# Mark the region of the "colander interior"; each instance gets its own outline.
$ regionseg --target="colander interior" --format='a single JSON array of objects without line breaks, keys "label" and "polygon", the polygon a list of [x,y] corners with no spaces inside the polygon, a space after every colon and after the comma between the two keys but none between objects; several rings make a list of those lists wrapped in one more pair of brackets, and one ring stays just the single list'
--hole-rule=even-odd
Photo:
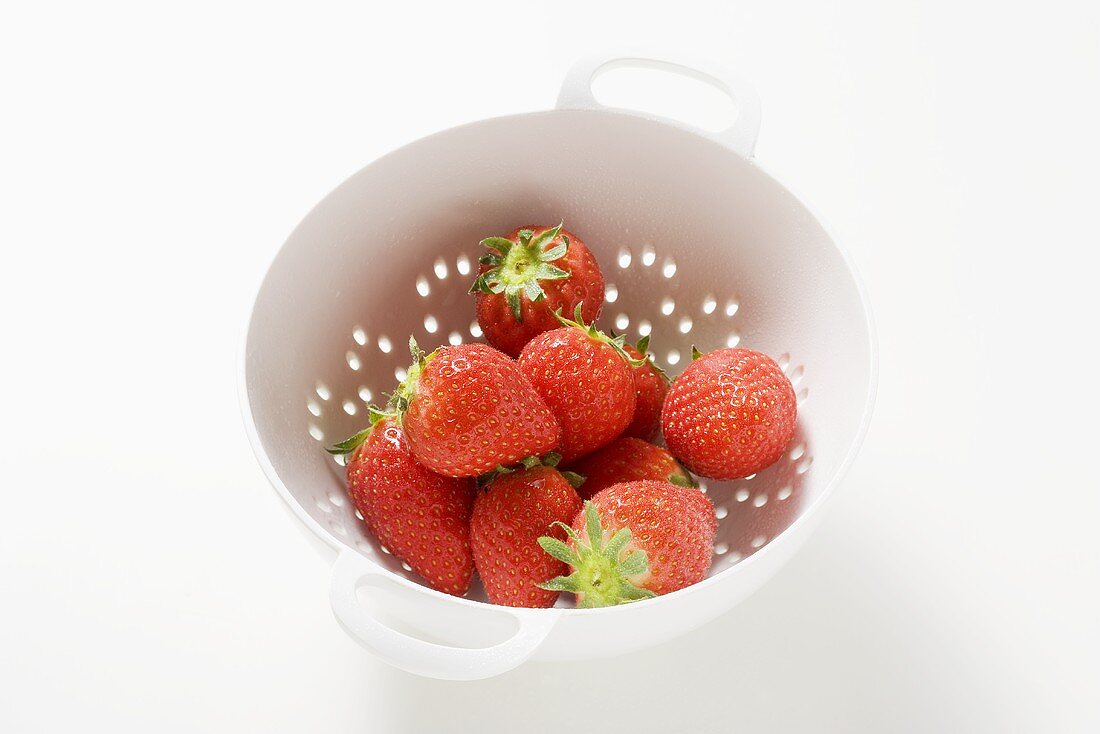
[{"label": "colander interior", "polygon": [[[322,449],[365,425],[367,403],[383,403],[407,367],[410,334],[426,349],[481,339],[468,289],[477,265],[479,239],[525,225],[563,222],[595,252],[609,285],[600,326],[626,334],[631,341],[648,334],[659,365],[675,376],[690,361],[692,344],[704,351],[737,344],[773,355],[794,383],[799,405],[799,429],[788,453],[775,465],[753,477],[730,482],[700,481],[714,503],[719,524],[711,575],[727,571],[771,542],[815,501],[837,471],[857,434],[870,382],[870,337],[861,300],[849,269],[821,226],[794,197],[751,163],[709,141],[651,121],[610,113],[563,111],[489,120],[423,139],[376,162],[346,182],[318,206],[292,235],[272,266],[258,296],[247,343],[246,380],[250,410],[268,463],[292,503],[324,529],[329,542],[351,546],[392,572],[420,580],[371,536],[344,493],[343,466]],[[477,586],[470,598],[485,598]]]}]

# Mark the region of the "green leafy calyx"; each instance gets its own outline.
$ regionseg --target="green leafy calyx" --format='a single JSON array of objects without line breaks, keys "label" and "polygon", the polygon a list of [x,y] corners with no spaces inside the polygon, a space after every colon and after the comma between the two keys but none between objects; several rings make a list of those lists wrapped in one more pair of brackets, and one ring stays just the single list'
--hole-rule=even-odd
[{"label": "green leafy calyx", "polygon": [[651,335],[647,334],[639,339],[635,346],[636,351],[641,354],[643,359],[649,363],[653,370],[657,372],[660,377],[664,379],[666,383],[671,381],[664,369],[658,365],[649,352],[649,348]]},{"label": "green leafy calyx", "polygon": [[649,362],[646,358],[636,359],[625,351],[625,334],[609,335],[597,329],[594,323],[584,324],[582,313],[582,303],[578,303],[575,308],[573,321],[563,317],[560,309],[555,310],[554,314],[558,321],[564,326],[580,329],[591,338],[609,345],[627,362],[633,367],[641,367]]},{"label": "green leafy calyx", "polygon": [[[553,451],[539,457],[532,454],[516,464],[507,466],[499,465],[494,469],[478,477],[477,482],[478,486],[484,487],[492,483],[497,477],[542,466],[556,468],[562,458],[559,452]],[[580,487],[586,479],[582,475],[569,471],[559,471],[562,475],[575,489]]]},{"label": "green leafy calyx", "polygon": [[420,348],[414,337],[410,336],[409,343],[409,348],[412,358],[412,362],[406,372],[406,376],[391,395],[388,404],[388,408],[400,421],[408,409],[411,401],[418,389],[421,372],[427,363],[435,356],[435,352],[427,354]]},{"label": "green leafy calyx", "polygon": [[363,443],[364,443],[376,425],[384,419],[396,417],[396,412],[386,409],[381,409],[371,404],[368,408],[369,426],[346,439],[325,449],[330,453],[337,456],[344,456],[350,454]]},{"label": "green leafy calyx", "polygon": [[689,474],[686,471],[682,473],[673,473],[668,476],[668,481],[672,484],[686,488],[698,488],[698,484],[693,480]]},{"label": "green leafy calyx", "polygon": [[646,551],[628,548],[632,538],[630,528],[621,528],[605,542],[603,529],[598,511],[592,502],[586,501],[584,507],[585,531],[587,538],[583,539],[571,526],[559,522],[553,524],[561,527],[572,542],[572,546],[556,538],[545,536],[539,538],[538,543],[549,555],[570,565],[574,570],[567,576],[560,576],[538,585],[543,589],[570,592],[578,595],[578,608],[590,608],[611,606],[654,597],[654,592],[635,585],[631,579],[647,572],[649,568]]},{"label": "green leafy calyx", "polygon": [[561,242],[548,249],[543,249],[558,238],[563,225],[559,224],[535,236],[532,230],[519,230],[517,242],[501,237],[489,237],[480,242],[491,251],[479,257],[479,262],[490,267],[476,278],[469,293],[503,294],[516,321],[522,323],[521,299],[525,297],[532,302],[543,300],[546,295],[539,281],[565,279],[570,277],[570,273],[553,264],[566,255],[569,245],[569,236],[561,235]]},{"label": "green leafy calyx", "polygon": [[419,377],[424,366],[434,357],[435,353],[425,354],[416,341],[414,337],[410,337],[409,346],[413,361],[407,371],[406,377],[390,397],[384,410],[373,405],[368,407],[369,425],[354,435],[326,449],[329,453],[339,456],[349,455],[364,442],[378,423],[387,418],[401,420],[418,388]]}]

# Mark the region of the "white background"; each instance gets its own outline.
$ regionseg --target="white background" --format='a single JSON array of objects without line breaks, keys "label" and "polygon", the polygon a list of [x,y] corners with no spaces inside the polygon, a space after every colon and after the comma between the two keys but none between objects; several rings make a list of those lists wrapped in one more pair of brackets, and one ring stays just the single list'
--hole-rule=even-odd
[{"label": "white background", "polygon": [[[0,731],[546,731],[571,729],[653,731],[1095,731],[1100,729],[1100,501],[1096,384],[1100,22],[1096,4],[1043,3],[1024,13],[1013,3],[603,3],[558,1],[539,3],[354,6],[190,2],[171,9],[146,3],[23,4],[0,13],[0,307],[4,401],[0,411]],[[882,349],[880,399],[866,446],[816,537],[776,579],[735,611],[675,642],[617,659],[574,665],[534,664],[485,683],[423,681],[376,663],[340,632],[327,606],[327,569],[299,534],[255,465],[239,420],[233,369],[249,298],[268,258],[308,208],[345,177],[382,153],[425,134],[477,118],[551,107],[564,71],[582,53],[637,47],[707,56],[755,82],[765,106],[757,159],[826,217],[862,270],[876,309]]]}]

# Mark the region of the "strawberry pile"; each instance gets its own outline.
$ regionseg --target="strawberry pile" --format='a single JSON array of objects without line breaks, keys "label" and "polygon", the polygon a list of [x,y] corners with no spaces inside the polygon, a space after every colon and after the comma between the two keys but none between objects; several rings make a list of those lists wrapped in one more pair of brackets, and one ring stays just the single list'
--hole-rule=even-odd
[{"label": "strawberry pile", "polygon": [[[594,327],[604,301],[604,279],[595,257],[580,239],[560,226],[526,227],[481,241],[487,250],[473,286],[478,321],[488,344],[445,345],[425,354],[411,338],[412,365],[384,408],[370,407],[370,426],[328,451],[347,456],[348,495],[377,539],[437,591],[466,595],[476,571],[491,602],[507,606],[550,607],[562,592],[572,593],[579,607],[610,606],[668,593],[701,581],[709,569],[717,526],[713,504],[697,487],[691,474],[725,480],[753,475],[778,460],[793,437],[797,415],[793,386],[772,358],[747,349],[721,349],[695,357],[680,376],[671,381],[648,356],[648,337],[633,346]],[[652,442],[661,434],[668,449]]]}]

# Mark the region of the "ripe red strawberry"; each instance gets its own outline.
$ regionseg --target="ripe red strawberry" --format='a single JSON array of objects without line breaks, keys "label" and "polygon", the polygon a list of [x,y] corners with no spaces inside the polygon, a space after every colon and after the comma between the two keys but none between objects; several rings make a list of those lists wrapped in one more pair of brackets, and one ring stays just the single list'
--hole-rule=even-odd
[{"label": "ripe red strawberry", "polygon": [[673,383],[662,410],[662,431],[669,449],[693,473],[716,479],[733,479],[755,474],[777,461],[793,438],[796,421],[796,397],[791,383],[776,363],[766,355],[746,349],[721,349],[696,358]]},{"label": "ripe red strawberry", "polygon": [[372,534],[398,558],[407,563],[434,589],[459,596],[464,595],[469,588],[474,568],[469,536],[469,525],[476,489],[474,480],[445,477],[431,472],[413,457],[403,432],[393,416],[371,409],[371,427],[331,449],[334,454],[352,452],[347,467],[348,493]]},{"label": "ripe red strawberry", "polygon": [[636,348],[627,344],[624,348],[627,354],[635,360],[645,360],[641,365],[633,367],[636,401],[634,417],[623,434],[651,441],[659,429],[661,409],[669,388],[669,378],[648,356],[649,334],[638,341]]},{"label": "ripe red strawberry", "polygon": [[583,485],[577,490],[583,499],[588,499],[600,491],[614,484],[638,480],[660,480],[687,487],[695,486],[690,476],[667,450],[637,438],[624,436],[605,447],[583,458],[571,466],[571,469],[585,478]]},{"label": "ripe red strawberry", "polygon": [[559,594],[536,586],[564,572],[565,564],[545,554],[537,540],[548,533],[559,538],[565,537],[562,531],[551,528],[554,522],[570,522],[581,508],[581,501],[576,491],[564,475],[552,466],[540,464],[535,460],[529,467],[495,475],[476,498],[470,527],[473,556],[490,601],[496,604],[521,607],[551,607]]},{"label": "ripe red strawberry", "polygon": [[615,484],[588,500],[568,530],[569,544],[547,535],[538,541],[551,557],[571,565],[573,572],[568,576],[560,576],[543,585],[548,590],[573,592],[580,608],[610,606],[668,593],[701,581],[710,567],[717,522],[711,501],[697,489],[681,487],[667,482],[646,480]]},{"label": "ripe red strawberry", "polygon": [[559,327],[554,312],[571,313],[578,304],[583,304],[582,313],[588,322],[594,321],[599,315],[604,299],[604,279],[596,259],[582,241],[559,225],[555,227],[527,227],[514,230],[505,237],[491,237],[480,242],[492,251],[480,258],[481,268],[470,292],[477,294],[476,307],[478,322],[489,344],[513,357],[518,356],[524,345],[535,335]]},{"label": "ripe red strawberry", "polygon": [[556,448],[560,438],[560,428],[546,404],[509,357],[486,345],[474,344],[442,347],[425,356],[411,340],[414,362],[392,400],[413,453],[420,462],[433,471],[447,476],[472,477],[485,473],[500,465],[513,464],[530,455],[542,455]]},{"label": "ripe red strawberry", "polygon": [[633,419],[636,398],[631,363],[623,350],[621,336],[611,339],[591,326],[585,326],[578,306],[575,321],[561,320],[567,326],[535,336],[524,348],[518,360],[519,369],[544,399],[561,426],[562,436],[559,450],[565,462],[570,462],[609,443],[620,435]]}]

